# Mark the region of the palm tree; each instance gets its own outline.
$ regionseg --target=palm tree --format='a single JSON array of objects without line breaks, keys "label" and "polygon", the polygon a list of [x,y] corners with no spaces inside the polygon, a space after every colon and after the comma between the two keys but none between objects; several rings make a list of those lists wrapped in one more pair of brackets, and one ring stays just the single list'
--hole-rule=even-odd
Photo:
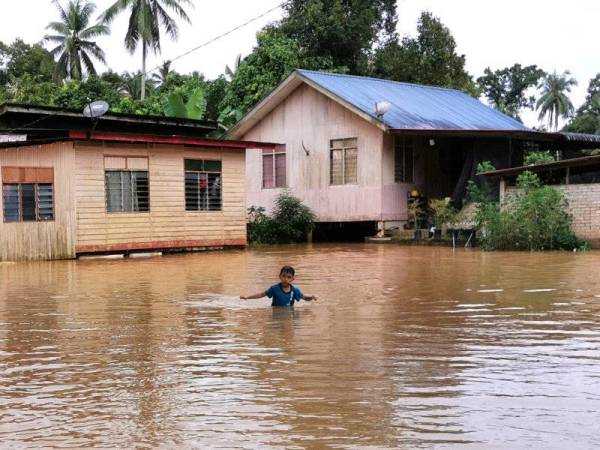
[{"label": "palm tree", "polygon": [[230,68],[229,65],[226,65],[225,70],[225,74],[229,81],[232,81],[235,74],[241,63],[242,58],[242,54],[238,54],[234,62],[233,68]]},{"label": "palm tree", "polygon": [[171,72],[170,68],[171,62],[170,60],[166,60],[158,69],[158,73],[154,73],[151,78],[159,85],[163,85],[167,80],[168,76]]},{"label": "palm tree", "polygon": [[[133,73],[125,72],[121,75],[121,82],[118,87],[119,92],[123,95],[127,96],[134,99],[140,98],[142,90],[142,73],[138,71],[137,73]],[[152,91],[156,84],[154,80],[150,79],[145,79],[143,87],[145,91]]]},{"label": "palm tree", "polygon": [[558,124],[559,118],[566,118],[573,113],[574,109],[573,105],[568,96],[573,86],[577,85],[577,81],[570,76],[570,72],[566,71],[560,75],[555,72],[552,74],[548,74],[541,83],[542,94],[536,104],[536,109],[540,110],[539,119],[541,122],[546,116],[548,125],[558,131]]},{"label": "palm tree", "polygon": [[191,5],[190,0],[118,0],[101,15],[101,20],[105,23],[110,23],[118,14],[126,9],[130,10],[129,24],[125,38],[125,46],[132,54],[141,42],[142,48],[142,77],[144,81],[141,84],[141,100],[145,98],[146,61],[148,50],[152,49],[155,53],[160,51],[160,31],[161,25],[172,39],[176,40],[178,36],[178,28],[176,22],[167,12],[165,8],[172,10],[182,19],[189,23],[190,20],[182,5]]},{"label": "palm tree", "polygon": [[51,23],[46,27],[57,34],[47,35],[43,39],[58,44],[50,53],[54,56],[59,55],[54,78],[61,79],[67,78],[81,80],[83,76],[82,65],[86,70],[88,75],[97,74],[92,61],[92,57],[105,64],[105,55],[103,51],[92,39],[109,33],[109,28],[103,24],[88,26],[92,15],[96,8],[95,4],[86,0],[70,0],[66,10],[59,4],[58,0],[52,0],[60,14],[60,21]]}]

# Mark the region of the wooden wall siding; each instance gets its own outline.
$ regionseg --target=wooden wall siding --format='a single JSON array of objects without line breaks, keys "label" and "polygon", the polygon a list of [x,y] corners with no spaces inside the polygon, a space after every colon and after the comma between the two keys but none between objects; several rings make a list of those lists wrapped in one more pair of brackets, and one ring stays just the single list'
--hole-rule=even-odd
[{"label": "wooden wall siding", "polygon": [[[188,147],[153,144],[144,144],[123,146],[82,143],[76,143],[77,211],[78,226],[77,233],[77,252],[186,247],[215,247],[227,245],[245,245],[246,239],[244,188],[244,152],[240,150],[196,149]],[[115,157],[147,157],[149,166],[150,211],[138,213],[107,213],[105,204],[104,155]],[[223,210],[218,212],[185,212],[184,159],[221,159],[223,180],[222,189]]]},{"label": "wooden wall siding", "polygon": [[76,221],[74,187],[74,152],[72,143],[68,142],[0,150],[0,167],[25,167],[54,168],[54,221],[46,222],[24,222],[4,223],[3,214],[2,196],[0,194],[0,213],[3,217],[0,221],[0,260],[61,259],[75,257]]},{"label": "wooden wall siding", "polygon": [[[382,220],[385,183],[393,184],[393,161],[383,160],[384,132],[307,85],[302,85],[243,137],[245,140],[286,143],[287,185],[293,194],[302,199],[317,215],[319,221],[341,221]],[[354,185],[330,186],[330,139],[358,138],[358,183]],[[260,149],[248,149],[246,156],[246,181],[247,205],[265,206],[270,211],[274,199],[281,189],[262,189],[262,158]],[[406,215],[401,203],[392,203],[387,208],[390,216],[398,220]],[[304,147],[310,151],[310,155],[306,155]],[[389,172],[392,178],[389,182]]]}]

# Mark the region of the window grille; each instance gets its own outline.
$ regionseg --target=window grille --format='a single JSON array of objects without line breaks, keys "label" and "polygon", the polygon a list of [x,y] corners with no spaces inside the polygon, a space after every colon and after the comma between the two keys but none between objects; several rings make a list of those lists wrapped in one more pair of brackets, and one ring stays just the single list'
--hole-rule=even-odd
[{"label": "window grille", "polygon": [[54,205],[53,184],[47,183],[12,183],[8,184],[3,184],[3,202],[4,222],[35,221],[50,221],[54,220]]},{"label": "window grille", "polygon": [[411,183],[414,182],[414,150],[413,139],[402,136],[395,136],[395,151],[394,174],[395,182]]},{"label": "window grille", "polygon": [[145,212],[149,211],[149,188],[148,171],[117,170],[105,170],[106,192],[106,207],[108,212]]},{"label": "window grille", "polygon": [[278,188],[286,187],[286,149],[285,145],[277,145],[275,149],[263,149],[262,161],[263,173],[263,189]]},{"label": "window grille", "polygon": [[330,140],[330,182],[332,185],[357,184],[357,158],[358,154],[357,147],[357,138],[352,138],[348,139]]},{"label": "window grille", "polygon": [[222,165],[221,161],[204,160],[185,160],[185,195],[186,211],[222,211]]}]

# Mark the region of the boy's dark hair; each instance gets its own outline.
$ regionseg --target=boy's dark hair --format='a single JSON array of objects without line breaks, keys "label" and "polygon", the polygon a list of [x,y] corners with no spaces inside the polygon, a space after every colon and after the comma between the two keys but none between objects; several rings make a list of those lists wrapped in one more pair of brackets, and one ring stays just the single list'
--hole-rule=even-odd
[{"label": "boy's dark hair", "polygon": [[280,276],[284,274],[291,274],[293,278],[295,275],[295,270],[293,267],[289,266],[283,266],[280,271]]}]

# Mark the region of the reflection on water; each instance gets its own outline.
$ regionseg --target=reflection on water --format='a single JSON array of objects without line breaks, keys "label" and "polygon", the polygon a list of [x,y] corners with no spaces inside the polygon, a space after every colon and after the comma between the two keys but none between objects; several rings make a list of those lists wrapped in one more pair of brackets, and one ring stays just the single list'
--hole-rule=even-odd
[{"label": "reflection on water", "polygon": [[[241,252],[207,253],[130,260],[0,264],[0,441],[4,447],[236,447],[441,448],[459,446],[470,448],[588,448],[599,446],[600,370],[600,253],[502,254],[355,244],[277,247]],[[298,285],[306,292],[319,294],[319,303],[301,303],[293,309],[271,308],[267,299],[242,302],[237,295],[269,287],[283,264],[295,264]]]}]

